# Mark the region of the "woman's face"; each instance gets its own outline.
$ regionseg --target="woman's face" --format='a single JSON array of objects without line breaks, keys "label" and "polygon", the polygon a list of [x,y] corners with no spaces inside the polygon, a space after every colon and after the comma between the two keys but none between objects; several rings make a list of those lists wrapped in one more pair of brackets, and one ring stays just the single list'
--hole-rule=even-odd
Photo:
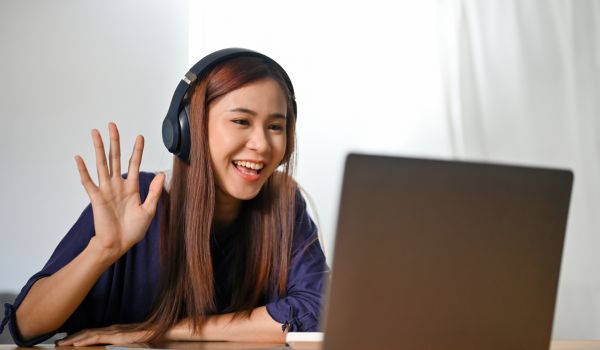
[{"label": "woman's face", "polygon": [[218,195],[224,195],[241,200],[253,199],[259,192],[264,183],[275,170],[283,159],[286,148],[286,119],[287,103],[286,98],[279,84],[274,79],[264,79],[247,85],[218,98],[209,105],[208,114],[208,131],[209,147]]}]

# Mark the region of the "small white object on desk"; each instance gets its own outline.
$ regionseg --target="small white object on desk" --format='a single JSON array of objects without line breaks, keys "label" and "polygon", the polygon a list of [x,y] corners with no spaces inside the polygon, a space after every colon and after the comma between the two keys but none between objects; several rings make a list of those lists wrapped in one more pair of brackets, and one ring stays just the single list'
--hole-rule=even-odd
[{"label": "small white object on desk", "polygon": [[294,349],[320,349],[324,336],[323,332],[288,332],[286,336],[286,344]]}]

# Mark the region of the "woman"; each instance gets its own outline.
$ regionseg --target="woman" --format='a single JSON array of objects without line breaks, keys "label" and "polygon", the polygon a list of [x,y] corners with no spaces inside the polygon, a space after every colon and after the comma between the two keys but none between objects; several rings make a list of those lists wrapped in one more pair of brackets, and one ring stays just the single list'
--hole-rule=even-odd
[{"label": "woman", "polygon": [[215,340],[283,342],[287,331],[311,331],[317,329],[321,302],[321,289],[327,269],[314,224],[306,212],[305,204],[291,175],[295,142],[295,103],[291,83],[280,66],[264,55],[243,50],[233,50],[234,54],[218,60],[201,74],[187,92],[183,113],[189,113],[190,155],[174,157],[172,179],[166,183],[164,174],[139,172],[143,149],[143,137],[137,136],[127,175],[121,176],[119,134],[115,123],[109,124],[110,144],[108,166],[102,139],[97,130],[92,130],[99,184],[94,184],[81,157],[75,156],[82,183],[91,201],[42,270],[30,279],[12,306],[7,305],[4,323],[8,323],[16,343],[25,346],[36,344],[61,331],[70,334],[57,345],[118,344],[162,340]]}]

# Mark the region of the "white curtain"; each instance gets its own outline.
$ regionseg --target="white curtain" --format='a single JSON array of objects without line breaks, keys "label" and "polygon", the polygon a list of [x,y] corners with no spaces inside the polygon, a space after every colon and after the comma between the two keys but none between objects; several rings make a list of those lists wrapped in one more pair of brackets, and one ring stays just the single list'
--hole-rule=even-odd
[{"label": "white curtain", "polygon": [[461,158],[567,168],[574,170],[575,181],[563,259],[553,337],[557,339],[576,338],[600,338],[600,51],[600,1],[588,0],[508,0],[498,1],[459,0],[439,2],[442,43],[445,55],[444,66],[446,93],[454,153]]}]

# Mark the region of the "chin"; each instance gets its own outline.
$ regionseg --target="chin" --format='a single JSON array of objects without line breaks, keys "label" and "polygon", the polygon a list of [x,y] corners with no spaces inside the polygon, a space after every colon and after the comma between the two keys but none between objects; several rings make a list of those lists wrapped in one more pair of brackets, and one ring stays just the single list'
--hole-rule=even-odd
[{"label": "chin", "polygon": [[250,200],[254,198],[259,194],[260,190],[260,187],[258,190],[252,191],[229,191],[229,194],[233,197],[239,200]]}]

